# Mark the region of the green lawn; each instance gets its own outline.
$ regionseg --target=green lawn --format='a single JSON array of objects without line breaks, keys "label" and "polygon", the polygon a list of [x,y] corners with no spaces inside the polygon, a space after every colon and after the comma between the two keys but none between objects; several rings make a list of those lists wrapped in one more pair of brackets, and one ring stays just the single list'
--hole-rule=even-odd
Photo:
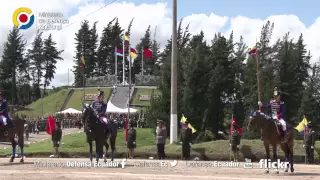
[{"label": "green lawn", "polygon": [[[217,141],[207,142],[192,145],[192,157],[199,157],[205,160],[211,159],[222,160],[229,160],[230,156],[230,148],[228,140],[221,140]],[[78,134],[68,135],[63,137],[60,153],[61,152],[64,157],[88,157],[88,145],[86,142],[86,138],[84,133],[80,133]],[[137,144],[136,155],[142,158],[147,158],[150,156],[156,157],[156,151],[155,136],[150,129],[143,129],[139,128],[137,131]],[[253,160],[254,161],[265,157],[265,151],[261,141],[259,140],[242,140],[241,143],[240,154],[242,159],[245,157]],[[25,149],[26,156],[47,156],[51,154],[53,150],[51,142],[49,140],[33,144]],[[169,138],[165,149],[167,156],[172,159],[180,158],[181,152],[181,144],[169,144]],[[116,157],[123,157],[127,150],[124,141],[124,131],[119,131],[116,144],[117,152]],[[294,150],[295,162],[304,162],[304,150],[302,147],[302,141],[296,140]],[[319,160],[320,146],[320,142],[316,141],[316,151],[315,155]],[[10,149],[5,150],[0,150],[0,155],[3,156],[11,154]],[[278,150],[279,157],[283,157],[283,151]]]},{"label": "green lawn", "polygon": [[[65,98],[66,98],[69,91],[68,89],[64,89],[58,92],[54,93],[53,93],[46,97],[45,97],[42,99],[43,103],[43,109],[44,115],[51,114],[52,114],[59,111],[64,102]],[[42,103],[41,104],[41,99],[40,99],[35,102],[27,106],[25,106],[31,110],[25,111],[21,111],[17,114],[23,114],[28,116],[37,117],[42,116],[42,111],[41,107]]]},{"label": "green lawn", "polygon": [[[66,109],[69,108],[78,109],[76,110],[81,110],[81,105],[83,101],[82,100],[84,93],[84,91],[80,89],[76,89],[69,101],[66,107]],[[94,89],[86,89],[85,92],[87,94],[97,94],[98,92],[98,88]],[[105,93],[105,98],[107,99],[110,93],[111,88],[100,88],[101,91],[102,89]]]},{"label": "green lawn", "polygon": [[138,88],[138,90],[137,88],[133,98],[132,104],[143,105],[149,106],[150,105],[150,101],[140,101],[139,99],[139,95],[151,95],[156,94],[154,95],[158,95],[161,93],[158,90],[154,89],[148,89],[142,88]]}]

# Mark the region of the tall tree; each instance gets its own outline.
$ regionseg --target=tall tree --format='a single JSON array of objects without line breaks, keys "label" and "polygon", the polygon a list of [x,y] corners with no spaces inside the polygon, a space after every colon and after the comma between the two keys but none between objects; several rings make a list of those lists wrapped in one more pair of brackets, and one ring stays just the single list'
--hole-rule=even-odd
[{"label": "tall tree", "polygon": [[17,100],[17,80],[18,74],[22,74],[25,70],[27,65],[25,62],[24,57],[24,53],[26,42],[23,38],[18,29],[14,27],[9,33],[7,40],[4,44],[2,59],[0,66],[0,79],[2,87],[6,90],[4,94],[8,97],[11,97],[11,103],[16,104],[14,103],[18,103]]},{"label": "tall tree", "polygon": [[46,90],[46,89],[50,84],[51,80],[55,77],[54,76],[56,69],[56,65],[58,61],[59,60],[63,60],[63,58],[61,56],[63,50],[61,50],[59,51],[56,46],[56,42],[53,41],[51,34],[44,40],[44,46],[43,51],[44,55],[44,59],[43,63],[44,63],[43,67],[44,73],[44,87],[43,94],[45,94]]}]

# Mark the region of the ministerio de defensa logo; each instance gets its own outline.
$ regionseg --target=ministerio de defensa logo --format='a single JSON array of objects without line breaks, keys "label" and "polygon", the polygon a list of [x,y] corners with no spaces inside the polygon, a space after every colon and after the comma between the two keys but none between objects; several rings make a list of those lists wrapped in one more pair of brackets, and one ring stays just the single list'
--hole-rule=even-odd
[{"label": "ministerio de defensa logo", "polygon": [[32,10],[28,8],[24,7],[21,7],[14,11],[12,18],[14,25],[20,29],[28,29],[33,25],[35,20],[35,16],[32,14]]}]

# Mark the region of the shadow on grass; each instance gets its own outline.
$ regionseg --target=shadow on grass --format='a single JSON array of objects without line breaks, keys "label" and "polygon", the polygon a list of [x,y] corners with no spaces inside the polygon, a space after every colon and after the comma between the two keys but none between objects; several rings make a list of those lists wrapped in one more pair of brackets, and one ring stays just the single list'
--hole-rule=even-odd
[{"label": "shadow on grass", "polygon": [[253,155],[253,153],[250,146],[246,145],[242,145],[240,149],[240,151],[243,157],[243,159],[246,158],[251,159],[253,161],[257,161],[258,159],[254,153]]},{"label": "shadow on grass", "polygon": [[298,172],[294,172],[296,173],[291,173],[287,175],[294,176],[320,176],[320,173],[308,173]]}]

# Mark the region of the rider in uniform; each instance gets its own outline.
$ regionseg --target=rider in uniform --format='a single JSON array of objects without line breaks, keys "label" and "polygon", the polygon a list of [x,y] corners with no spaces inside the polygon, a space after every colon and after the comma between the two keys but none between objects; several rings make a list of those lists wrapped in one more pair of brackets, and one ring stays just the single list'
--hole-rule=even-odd
[{"label": "rider in uniform", "polygon": [[98,99],[92,103],[92,107],[96,114],[98,119],[102,122],[106,124],[108,123],[107,119],[108,118],[104,117],[106,112],[107,106],[107,104],[103,101],[104,97],[104,91],[100,91],[99,89],[98,94]]},{"label": "rider in uniform", "polygon": [[[282,130],[280,134],[281,136],[282,143],[286,142],[285,133],[286,135],[286,131],[285,112],[285,105],[283,101],[281,101],[281,93],[276,86],[274,89],[274,99],[270,101],[270,102],[266,107],[271,109],[272,115],[272,119],[276,121],[278,125],[279,122],[281,126],[281,130]],[[258,103],[258,104],[260,107],[260,109],[264,106],[260,100]]]},{"label": "rider in uniform", "polygon": [[310,121],[307,125],[308,127],[306,131],[305,141],[306,143],[307,144],[303,145],[306,149],[306,151],[308,162],[309,164],[313,164],[314,162],[314,151],[316,139],[316,134],[314,130],[312,128],[312,124]]},{"label": "rider in uniform", "polygon": [[184,160],[190,160],[191,143],[192,139],[192,131],[188,126],[189,122],[185,121],[185,123],[182,128],[181,131],[181,137],[180,137],[182,144],[182,156]]},{"label": "rider in uniform", "polygon": [[3,97],[3,91],[4,90],[0,89],[0,120],[2,127],[3,125],[3,130],[4,136],[7,136],[8,134],[7,128],[15,127],[14,126],[14,125],[12,121],[9,116],[7,108],[8,108],[8,104],[6,100]]}]

